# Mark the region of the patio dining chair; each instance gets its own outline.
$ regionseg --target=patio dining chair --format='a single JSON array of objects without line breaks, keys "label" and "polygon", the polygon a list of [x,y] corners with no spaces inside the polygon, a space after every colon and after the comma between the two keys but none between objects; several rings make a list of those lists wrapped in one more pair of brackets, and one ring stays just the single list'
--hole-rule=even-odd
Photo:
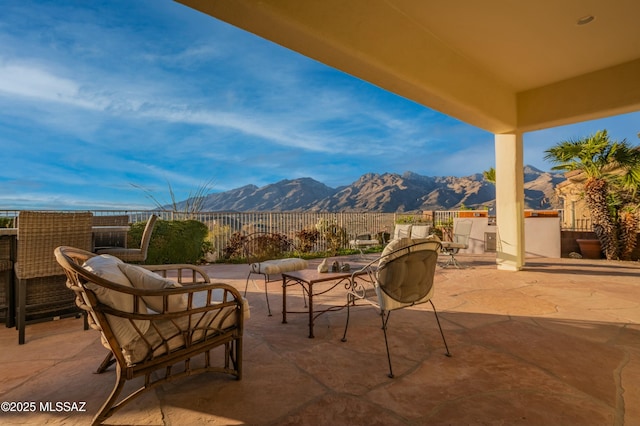
[{"label": "patio dining chair", "polygon": [[80,316],[80,312],[75,303],[75,295],[66,286],[66,275],[54,256],[54,248],[65,244],[89,250],[92,245],[92,212],[49,212],[21,211],[18,216],[17,255],[15,266],[15,273],[17,288],[16,325],[19,334],[18,338],[19,344],[25,344],[25,328],[27,323],[49,320],[70,316]]},{"label": "patio dining chair", "polygon": [[144,262],[147,258],[149,246],[154,226],[158,218],[156,214],[151,215],[146,224],[142,236],[141,242],[139,248],[115,247],[97,247],[93,249],[96,254],[108,254],[117,257],[125,262]]},{"label": "patio dining chair", "polygon": [[[351,284],[347,297],[347,317],[342,341],[346,342],[351,308],[360,300],[379,308],[381,317],[389,368],[389,377],[394,378],[387,335],[388,323],[391,311],[405,308],[429,302],[433,309],[438,327],[443,340],[447,356],[451,356],[437,313],[435,306],[431,299],[434,292],[434,278],[438,255],[441,245],[436,236],[429,239],[414,240],[407,238],[395,239],[389,243],[379,258],[371,262],[352,274]],[[368,278],[362,281],[362,272],[366,273]]]},{"label": "patio dining chair", "polygon": [[473,222],[470,220],[462,220],[457,222],[453,234],[452,241],[446,241],[442,242],[442,252],[450,257],[443,267],[446,268],[452,265],[458,268],[462,267],[455,257],[461,249],[467,249],[469,246],[469,239]]},{"label": "patio dining chair", "polygon": [[[108,247],[120,247],[127,248],[127,232],[124,231],[111,232],[94,234],[93,240],[94,248],[99,247],[107,248]],[[93,216],[93,226],[101,227],[102,226],[128,226],[130,220],[129,215],[109,215]]]}]

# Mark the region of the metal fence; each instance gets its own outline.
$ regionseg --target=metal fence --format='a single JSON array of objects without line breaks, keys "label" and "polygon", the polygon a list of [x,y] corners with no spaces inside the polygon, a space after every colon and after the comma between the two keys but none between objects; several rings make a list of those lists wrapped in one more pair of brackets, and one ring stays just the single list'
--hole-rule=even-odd
[{"label": "metal fence", "polygon": [[[131,223],[146,221],[153,213],[163,220],[179,220],[190,219],[197,220],[207,225],[214,256],[221,256],[231,236],[235,233],[249,233],[258,231],[277,232],[295,240],[296,234],[303,230],[313,229],[320,224],[343,230],[344,234],[343,246],[347,246],[350,239],[355,239],[356,235],[370,234],[373,239],[382,233],[388,238],[393,232],[395,223],[422,223],[442,228],[453,227],[453,218],[458,217],[460,211],[426,211],[414,214],[400,213],[343,212],[337,213],[315,212],[213,212],[181,213],[172,211],[144,210],[90,210],[95,216],[128,215]],[[562,211],[559,211],[563,230],[592,230],[589,219],[578,220],[570,229],[562,220]],[[20,210],[0,210],[0,226],[11,226],[14,222],[8,220],[18,216]],[[325,250],[328,243],[321,234],[314,250]]]},{"label": "metal fence", "polygon": [[573,219],[573,223],[568,224],[562,221],[562,230],[575,231],[592,231],[592,224],[590,218],[582,218],[578,219]]},{"label": "metal fence", "polygon": [[[358,235],[369,234],[374,238],[381,233],[392,234],[397,214],[389,213],[360,213],[350,212],[334,213],[312,212],[212,212],[182,213],[170,211],[90,210],[96,216],[121,215],[128,215],[131,223],[146,221],[152,214],[156,214],[162,220],[183,220],[188,219],[197,220],[205,224],[209,230],[208,240],[211,244],[214,256],[221,256],[231,236],[238,232],[246,234],[259,231],[276,232],[295,240],[296,234],[305,229],[315,229],[319,224],[341,230],[343,237],[343,246],[348,245],[349,239],[354,239]],[[0,226],[15,226],[13,220],[19,215],[19,210],[0,210]],[[316,250],[325,250],[328,244],[322,233],[314,248]],[[404,220],[417,221],[421,220],[420,215],[403,215]]]}]

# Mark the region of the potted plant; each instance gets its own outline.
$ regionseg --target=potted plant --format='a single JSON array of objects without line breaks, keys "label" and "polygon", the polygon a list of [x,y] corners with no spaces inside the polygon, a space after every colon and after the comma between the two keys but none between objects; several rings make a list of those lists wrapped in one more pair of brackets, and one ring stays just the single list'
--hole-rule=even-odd
[{"label": "potted plant", "polygon": [[598,259],[602,258],[602,247],[598,239],[575,239],[578,245],[580,250],[580,254],[585,258],[590,259]]}]

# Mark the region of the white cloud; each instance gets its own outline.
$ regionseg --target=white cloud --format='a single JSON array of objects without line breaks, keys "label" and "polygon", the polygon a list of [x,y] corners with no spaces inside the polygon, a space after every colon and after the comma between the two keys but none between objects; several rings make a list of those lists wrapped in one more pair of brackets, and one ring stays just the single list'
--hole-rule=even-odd
[{"label": "white cloud", "polygon": [[[213,177],[216,190],[226,190],[249,184],[263,185],[283,179],[310,176],[333,187],[350,183],[362,174],[411,171],[430,176],[477,174],[494,164],[492,135],[396,96],[176,3],[144,0],[90,3],[62,1],[45,3],[15,2],[4,8],[0,21],[0,146],[4,151],[4,164],[0,177],[13,183],[0,187],[0,202],[19,186],[34,202],[78,204],[92,198],[99,205],[144,199],[142,192],[131,187],[131,182],[163,193],[169,181],[179,193],[186,193]],[[561,137],[581,135],[587,127],[576,126],[525,135],[525,162],[541,157],[541,152]],[[637,115],[609,121],[613,136],[633,138],[639,129],[629,130]],[[33,15],[34,7],[46,12]]]},{"label": "white cloud", "polygon": [[45,71],[27,66],[15,65],[0,65],[0,91],[5,93],[5,95],[33,98],[37,101],[45,101],[72,104],[85,107],[90,105],[83,100],[78,96],[79,89],[77,84],[67,79],[60,78]]}]

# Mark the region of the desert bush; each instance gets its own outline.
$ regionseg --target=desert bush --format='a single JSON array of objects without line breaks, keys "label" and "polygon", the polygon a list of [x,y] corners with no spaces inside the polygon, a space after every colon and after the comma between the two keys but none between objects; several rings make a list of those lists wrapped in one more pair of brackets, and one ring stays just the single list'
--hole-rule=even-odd
[{"label": "desert bush", "polygon": [[[256,233],[248,235],[244,235],[239,232],[232,234],[224,250],[224,258],[227,260],[241,259],[245,260],[247,254],[251,256],[251,258],[260,260],[281,258],[291,250],[292,246],[291,240],[283,234],[277,233]],[[249,253],[244,253],[245,245]]]},{"label": "desert bush", "polygon": [[306,253],[310,253],[320,236],[320,232],[314,228],[307,228],[299,231],[295,234],[298,241],[298,245],[297,247],[301,252]]},{"label": "desert bush", "polygon": [[[208,229],[203,223],[195,220],[181,220],[171,221],[157,220],[151,238],[146,264],[158,264],[181,263],[196,264],[200,262],[204,255],[206,248],[205,240],[208,234]],[[128,235],[128,247],[139,247],[146,222],[137,222],[132,225]]]},{"label": "desert bush", "polygon": [[337,225],[335,221],[331,222],[321,218],[316,225],[316,228],[323,237],[326,242],[328,251],[333,255],[337,254],[341,248],[345,246],[348,240],[347,233],[345,228]]}]

